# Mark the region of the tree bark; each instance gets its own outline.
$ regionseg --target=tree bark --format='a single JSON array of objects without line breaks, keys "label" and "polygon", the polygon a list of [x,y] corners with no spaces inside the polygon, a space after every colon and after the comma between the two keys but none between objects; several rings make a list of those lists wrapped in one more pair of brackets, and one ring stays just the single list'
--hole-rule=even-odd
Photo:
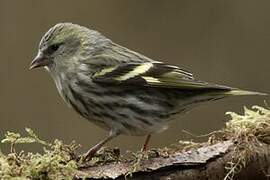
[{"label": "tree bark", "polygon": [[157,157],[146,159],[142,159],[139,164],[139,166],[134,172],[134,162],[113,162],[103,165],[87,167],[81,168],[74,177],[74,179],[80,179],[84,177],[88,179],[136,179],[140,180],[145,179],[168,179],[191,180],[196,179],[205,180],[214,179],[212,180],[221,179],[248,179],[253,180],[270,179],[270,144],[262,143],[249,142],[254,143],[249,150],[243,149],[239,146],[239,142],[231,139],[213,144],[206,143],[202,144],[197,148],[193,148],[187,151],[182,151],[184,150],[174,152],[166,157]]}]

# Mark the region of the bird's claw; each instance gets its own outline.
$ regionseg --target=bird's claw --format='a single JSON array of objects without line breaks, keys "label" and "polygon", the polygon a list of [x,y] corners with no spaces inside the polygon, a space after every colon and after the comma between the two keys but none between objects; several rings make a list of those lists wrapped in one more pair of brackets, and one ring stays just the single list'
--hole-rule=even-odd
[{"label": "bird's claw", "polygon": [[96,153],[96,150],[94,149],[90,149],[90,150],[85,153],[86,154],[81,155],[80,160],[82,162],[86,162],[92,159]]}]

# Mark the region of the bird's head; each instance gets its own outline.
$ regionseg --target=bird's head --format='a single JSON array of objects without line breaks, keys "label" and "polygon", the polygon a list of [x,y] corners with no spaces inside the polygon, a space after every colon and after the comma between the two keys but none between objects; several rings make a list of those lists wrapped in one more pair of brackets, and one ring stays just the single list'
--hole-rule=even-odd
[{"label": "bird's head", "polygon": [[50,70],[56,69],[60,69],[66,67],[71,67],[75,65],[80,63],[81,59],[82,61],[84,57],[89,57],[95,48],[96,44],[100,44],[100,39],[105,38],[97,32],[82,26],[70,23],[59,23],[54,26],[45,33],[40,42],[37,55],[31,63],[29,68],[32,69],[39,67],[46,67]]}]

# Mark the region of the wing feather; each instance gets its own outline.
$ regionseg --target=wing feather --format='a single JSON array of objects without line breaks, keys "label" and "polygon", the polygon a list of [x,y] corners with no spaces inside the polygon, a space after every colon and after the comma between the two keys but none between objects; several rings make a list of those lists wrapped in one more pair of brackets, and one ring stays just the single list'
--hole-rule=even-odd
[{"label": "wing feather", "polygon": [[107,83],[116,84],[131,85],[148,86],[166,88],[189,89],[207,88],[228,89],[228,87],[215,85],[200,81],[194,79],[193,75],[189,72],[176,66],[166,64],[157,62],[148,62],[144,63],[126,63],[116,66],[103,69],[100,71],[93,74],[92,78],[94,82],[99,83]]}]

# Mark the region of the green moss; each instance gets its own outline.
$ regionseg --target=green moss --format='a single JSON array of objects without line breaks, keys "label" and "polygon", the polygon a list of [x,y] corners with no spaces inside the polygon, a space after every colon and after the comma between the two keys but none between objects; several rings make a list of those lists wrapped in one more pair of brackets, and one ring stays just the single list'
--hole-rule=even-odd
[{"label": "green moss", "polygon": [[[63,144],[63,142],[59,140],[55,140],[51,143],[48,143],[38,138],[38,136],[30,129],[26,127],[27,136],[22,138],[20,134],[11,132],[7,132],[5,136],[7,136],[2,141],[2,143],[9,143],[11,147],[11,152],[5,156],[2,152],[0,155],[0,175],[1,179],[65,179],[69,178],[73,176],[77,169],[76,156],[74,153],[78,146],[74,142],[68,145]],[[22,151],[20,153],[16,153],[15,148],[15,144],[28,144],[31,143],[38,143],[42,145],[44,150],[44,154],[34,153],[26,153]]]},{"label": "green moss", "polygon": [[229,139],[234,140],[235,144],[232,160],[227,164],[226,168],[228,172],[224,180],[234,179],[235,174],[241,171],[242,168],[246,167],[249,161],[251,161],[256,155],[256,147],[260,147],[261,143],[270,144],[270,110],[262,107],[257,106],[253,106],[252,109],[247,109],[249,108],[244,107],[244,114],[240,115],[232,112],[227,112],[226,114],[230,115],[231,119],[226,123],[226,127],[224,131],[225,136]]},{"label": "green moss", "polygon": [[244,113],[245,114],[241,115],[231,112],[230,112],[225,113],[231,116],[231,120],[229,120],[226,124],[226,132],[231,133],[235,135],[254,135],[260,139],[261,140],[268,140],[267,137],[270,137],[270,110],[262,107],[257,106],[253,106],[252,109],[247,109],[249,108],[244,107]]}]

